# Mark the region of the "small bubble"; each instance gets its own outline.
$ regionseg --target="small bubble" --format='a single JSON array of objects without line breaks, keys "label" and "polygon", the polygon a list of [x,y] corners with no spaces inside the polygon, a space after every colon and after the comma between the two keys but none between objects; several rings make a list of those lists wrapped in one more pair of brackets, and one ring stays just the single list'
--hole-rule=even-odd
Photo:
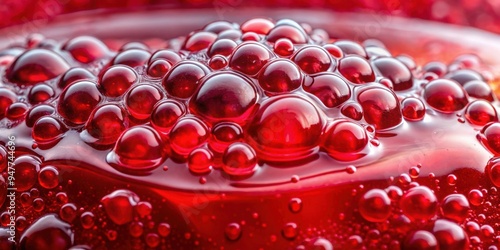
[{"label": "small bubble", "polygon": [[61,207],[59,214],[61,219],[67,222],[71,223],[75,218],[77,214],[77,207],[72,203],[67,203]]},{"label": "small bubble", "polygon": [[490,239],[488,238],[492,238],[495,234],[495,231],[492,226],[488,225],[482,225],[480,229],[481,232],[484,237]]},{"label": "small bubble", "polygon": [[138,196],[134,193],[128,190],[116,190],[113,192],[105,196],[101,199],[101,203],[102,203],[107,215],[114,223],[118,225],[122,225],[128,223],[132,221],[134,212],[134,208],[140,200]]},{"label": "small bubble", "polygon": [[20,231],[24,231],[29,225],[28,221],[27,221],[26,217],[22,216],[20,216],[16,218],[16,227],[17,225],[16,229]]},{"label": "small bubble", "polygon": [[294,175],[291,177],[291,181],[292,183],[296,183],[300,181],[300,177],[298,175]]},{"label": "small bubble", "polygon": [[63,192],[60,192],[56,194],[56,199],[57,203],[62,205],[67,203],[68,202],[68,198],[67,194]]},{"label": "small bubble", "polygon": [[432,218],[436,214],[437,206],[438,206],[437,199],[433,192],[428,187],[424,186],[417,186],[419,187],[414,187],[408,190],[400,200],[400,207],[402,210],[404,215],[408,216],[411,220],[426,220]]},{"label": "small bubble", "polygon": [[346,245],[352,249],[356,249],[360,247],[363,241],[363,239],[358,235],[352,235],[347,239],[347,243]]},{"label": "small bubble", "polygon": [[393,201],[399,200],[402,196],[403,195],[403,191],[399,187],[395,186],[390,186],[386,188],[385,191],[388,195],[389,198]]},{"label": "small bubble", "polygon": [[485,171],[490,180],[493,184],[494,186],[499,187],[500,187],[500,158],[492,158],[488,163],[486,167],[486,171]]},{"label": "small bubble", "polygon": [[365,220],[372,222],[382,222],[386,220],[390,216],[391,210],[391,201],[387,194],[384,190],[378,189],[371,189],[363,195],[359,201],[358,208],[361,215]]},{"label": "small bubble", "polygon": [[478,233],[480,229],[479,225],[475,222],[474,221],[470,221],[465,224],[465,229],[469,234],[474,235]]},{"label": "small bubble", "polygon": [[463,222],[467,217],[470,209],[469,202],[465,196],[461,194],[451,194],[446,196],[441,203],[441,211],[444,217],[451,220],[458,222]]},{"label": "small bubble", "polygon": [[232,241],[235,241],[239,239],[241,235],[241,230],[242,232],[240,225],[237,223],[231,223],[227,225],[225,229],[225,234],[228,239]]},{"label": "small bubble", "polygon": [[455,186],[457,181],[457,177],[453,174],[451,174],[447,176],[447,181],[448,185],[453,186]]},{"label": "small bubble", "polygon": [[114,230],[108,230],[106,233],[106,235],[108,239],[108,240],[113,241],[117,239],[118,233]]},{"label": "small bubble", "polygon": [[51,166],[47,166],[40,170],[40,171],[38,175],[38,181],[40,185],[41,186],[47,189],[52,189],[58,186],[59,184],[59,179],[58,181],[59,176],[59,172],[58,171],[55,167]]},{"label": "small bubble", "polygon": [[95,217],[93,213],[88,211],[83,213],[82,214],[80,217],[80,221],[84,229],[89,229],[93,227],[94,225],[94,217]]},{"label": "small bubble", "polygon": [[346,171],[348,174],[352,174],[356,173],[357,169],[355,166],[351,165],[350,165],[346,167]]},{"label": "small bubble", "polygon": [[410,184],[411,180],[411,177],[407,174],[404,173],[400,175],[398,181],[399,179],[399,183],[403,184],[401,185],[406,185]]},{"label": "small bubble", "polygon": [[150,233],[146,235],[146,240],[145,238],[146,243],[149,247],[154,248],[158,246],[160,242],[160,239],[158,235],[154,233]]},{"label": "small bubble", "polygon": [[437,249],[439,248],[438,242],[435,236],[431,233],[427,231],[421,230],[419,230],[414,232],[407,236],[405,241],[404,242],[404,247],[403,249]]},{"label": "small bubble", "polygon": [[204,177],[200,177],[199,179],[199,183],[201,184],[205,184],[207,181],[208,180]]},{"label": "small bubble", "polygon": [[141,201],[140,203],[139,201],[135,207],[135,208],[140,217],[143,218],[149,215],[151,215],[150,214],[152,210],[153,209],[151,204],[149,202],[145,201]]},{"label": "small bubble", "polygon": [[144,230],[144,228],[143,223],[139,222],[131,222],[129,226],[129,232],[131,236],[136,238],[141,236],[143,234]]},{"label": "small bubble", "polygon": [[160,223],[158,226],[158,231],[159,235],[163,237],[168,237],[166,236],[170,235],[171,230],[171,226],[167,223]]},{"label": "small bubble", "polygon": [[484,200],[483,194],[480,190],[474,189],[468,193],[468,199],[471,204],[475,206],[478,206],[482,204]]},{"label": "small bubble", "polygon": [[418,178],[418,177],[420,173],[420,169],[416,166],[414,166],[410,168],[409,173],[410,177],[414,179],[417,178]]},{"label": "small bubble", "polygon": [[286,224],[282,230],[282,234],[286,239],[291,240],[295,239],[297,237],[298,233],[298,227],[296,223],[290,222]]},{"label": "small bubble", "polygon": [[288,206],[290,211],[293,213],[297,213],[301,211],[302,209],[302,200],[299,198],[292,198],[289,202]]},{"label": "small bubble", "polygon": [[33,200],[33,209],[37,212],[42,212],[45,207],[45,201],[41,198],[37,198]]}]

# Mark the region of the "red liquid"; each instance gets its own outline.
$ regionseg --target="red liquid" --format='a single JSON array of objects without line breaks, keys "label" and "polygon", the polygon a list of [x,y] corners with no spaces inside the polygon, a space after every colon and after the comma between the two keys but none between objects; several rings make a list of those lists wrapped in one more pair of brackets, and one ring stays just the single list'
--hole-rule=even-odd
[{"label": "red liquid", "polygon": [[[339,48],[322,46],[320,32],[307,32],[290,20],[275,24],[243,25],[247,39],[263,38],[258,34],[266,34],[275,44],[248,42],[237,47],[228,42],[222,50],[210,50],[217,32],[232,27],[226,23],[206,27],[207,31],[188,36],[187,42],[148,40],[149,48],[140,43],[121,46],[123,42],[96,32],[108,45],[90,37],[66,43],[68,25],[48,27],[46,33],[62,43],[41,42],[24,55],[2,57],[8,82],[2,83],[0,104],[5,108],[0,130],[2,145],[7,146],[11,134],[16,135],[17,241],[21,249],[64,249],[77,245],[98,249],[190,249],[194,248],[257,249],[313,249],[314,245],[339,249],[428,249],[474,249],[499,247],[498,177],[499,168],[491,158],[499,153],[497,123],[496,98],[481,80],[492,82],[472,70],[488,75],[486,70],[499,62],[492,56],[484,56],[485,65],[474,65],[475,58],[450,63],[450,74],[439,72],[439,67],[412,68],[395,59],[374,58],[388,53],[383,47],[362,47],[356,43],[329,41]],[[437,51],[408,50],[420,62],[438,59],[446,61],[464,51],[491,55],[496,37],[464,36],[465,42],[458,44],[450,41],[459,29],[446,30],[433,23],[428,29],[442,31]],[[417,39],[398,40],[400,33],[388,35],[383,32],[379,37],[394,55],[423,42]],[[205,49],[228,57],[225,66],[213,68],[200,50]],[[162,79],[146,73],[157,57],[164,61],[166,75]],[[329,28],[330,33],[346,39],[358,38],[340,20],[337,29]],[[125,17],[115,14],[114,21],[98,27],[107,32],[117,24],[124,24]],[[143,15],[127,15],[147,22],[167,12],[158,11]],[[156,30],[150,22],[142,32],[127,40],[141,39]],[[313,38],[320,44],[306,47],[296,44]],[[166,45],[182,53],[153,52]],[[345,23],[355,25],[365,20],[353,15]],[[11,247],[4,228],[0,244]],[[69,66],[82,65],[90,70],[68,70]],[[17,103],[19,96],[31,101],[24,106]],[[5,166],[8,148],[0,146]],[[432,40],[432,36],[421,30],[417,35]],[[7,227],[9,219],[2,213],[2,226]],[[416,21],[412,32],[426,26]],[[275,47],[285,37],[285,49]],[[408,21],[397,20],[398,27],[405,27]],[[297,46],[286,49],[286,40]],[[178,62],[187,58],[201,62]],[[3,201],[3,211],[7,210],[8,201]],[[452,78],[457,82],[440,79],[436,77]],[[44,81],[48,87],[41,88],[40,81]],[[113,68],[121,78],[113,77]],[[228,39],[235,35],[226,31]],[[68,79],[84,79],[75,83]],[[248,19],[241,16],[230,20]],[[40,102],[44,106],[30,107]]]}]

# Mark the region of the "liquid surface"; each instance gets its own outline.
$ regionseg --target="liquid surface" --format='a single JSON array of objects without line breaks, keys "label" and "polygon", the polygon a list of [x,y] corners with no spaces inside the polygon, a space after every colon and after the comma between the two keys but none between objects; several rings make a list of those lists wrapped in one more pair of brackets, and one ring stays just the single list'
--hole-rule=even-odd
[{"label": "liquid surface", "polygon": [[[427,52],[414,57],[398,55],[413,44],[397,40],[398,34],[376,36],[383,41],[391,41],[386,46],[378,40],[355,41],[353,35],[342,22],[358,25],[364,19],[353,14],[339,23],[337,31],[317,29],[288,19],[280,19],[278,10],[276,22],[259,18],[240,23],[214,22],[182,37],[169,40],[147,39],[142,42],[125,42],[109,34],[101,36],[98,29],[93,36],[61,37],[68,28],[57,23],[41,31],[56,41],[35,35],[0,52],[4,81],[0,88],[0,154],[4,173],[0,185],[9,186],[8,162],[15,164],[17,196],[16,241],[21,250],[43,245],[48,249],[111,249],[119,247],[134,249],[152,248],[181,249],[201,248],[272,249],[332,249],[475,249],[499,247],[499,217],[498,204],[499,169],[496,156],[500,151],[496,95],[494,91],[496,58],[485,55],[497,38],[474,30],[465,31],[491,38],[468,36],[459,44],[452,39],[462,27],[443,30],[435,52],[421,45]],[[8,200],[0,200],[3,207],[1,244],[12,247],[8,237]],[[103,30],[122,24],[125,16],[115,15]],[[155,27],[146,25],[143,33],[126,41],[141,39]],[[434,40],[424,31],[416,35],[428,38],[419,44]],[[459,46],[463,54],[447,63],[450,58],[457,56]],[[440,30],[439,25],[431,24],[430,30]],[[400,27],[411,21],[397,20]]]}]

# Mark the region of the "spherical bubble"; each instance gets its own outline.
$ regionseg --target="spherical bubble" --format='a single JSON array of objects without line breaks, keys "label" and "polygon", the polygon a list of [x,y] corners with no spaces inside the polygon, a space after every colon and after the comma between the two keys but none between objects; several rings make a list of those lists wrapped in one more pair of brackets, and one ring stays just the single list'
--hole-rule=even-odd
[{"label": "spherical bubble", "polygon": [[181,61],[182,59],[178,52],[175,51],[170,49],[161,49],[163,50],[159,50],[152,54],[148,62],[148,64],[150,64],[157,60],[164,60],[171,64],[169,65],[174,65]]},{"label": "spherical bubble", "polygon": [[476,125],[483,126],[490,122],[494,122],[498,121],[498,117],[497,113],[495,109],[490,102],[483,100],[477,100],[470,103],[467,107],[465,111],[465,118],[472,124]]},{"label": "spherical bubble", "polygon": [[82,213],[80,217],[80,221],[84,229],[89,229],[93,227],[95,222],[95,215],[91,212],[87,211],[87,212]]},{"label": "spherical bubble", "polygon": [[282,230],[282,234],[284,238],[288,240],[292,240],[296,238],[298,235],[298,227],[296,223],[290,222],[288,224],[287,222]]},{"label": "spherical bubble", "polygon": [[358,43],[348,40],[339,40],[334,43],[334,45],[340,48],[345,55],[356,55],[365,58],[367,58],[367,54],[364,48]]},{"label": "spherical bubble", "polygon": [[280,38],[282,39],[278,39],[274,44],[273,49],[276,54],[282,56],[288,56],[292,55],[295,49],[294,44],[289,39],[285,38]]},{"label": "spherical bubble", "polygon": [[100,200],[108,216],[115,224],[119,225],[123,225],[132,221],[134,214],[134,208],[139,201],[139,197],[134,193],[128,190],[124,190],[120,189],[113,192],[105,196]]},{"label": "spherical bubble", "polygon": [[109,51],[107,47],[103,42],[98,39],[94,37],[86,36],[80,36],[72,39],[67,42],[63,47],[63,49],[69,52],[76,61],[83,63],[90,63],[103,58],[108,55]]},{"label": "spherical bubble", "polygon": [[373,62],[374,65],[382,75],[382,76],[386,77],[391,80],[393,84],[394,90],[399,91],[405,90],[409,89],[413,87],[413,79],[411,71],[406,67],[403,63],[396,59],[391,57],[383,57],[375,60]]},{"label": "spherical bubble", "polygon": [[9,119],[14,121],[24,119],[27,112],[29,108],[28,104],[27,104],[23,102],[15,102],[9,106],[5,112],[5,116]]},{"label": "spherical bubble", "polygon": [[77,214],[77,208],[75,204],[71,203],[67,203],[60,207],[59,215],[62,220],[67,222],[70,223],[76,218]]},{"label": "spherical bubble", "polygon": [[41,186],[47,189],[52,189],[58,186],[59,184],[59,173],[57,169],[55,167],[51,166],[47,166],[40,170],[38,174],[38,181],[40,185]]},{"label": "spherical bubble", "polygon": [[163,59],[157,59],[149,64],[147,70],[148,75],[154,78],[161,78],[166,75],[169,70],[171,69],[172,65],[167,61]]},{"label": "spherical bubble", "polygon": [[499,187],[500,187],[500,158],[495,157],[495,158],[490,159],[486,166],[485,171],[491,182],[494,186]]},{"label": "spherical bubble", "polygon": [[142,85],[137,85],[131,88],[131,90],[126,94],[125,99],[125,105],[130,115],[136,119],[141,120],[146,120],[150,118],[153,109],[158,102],[162,99],[164,95],[158,88],[153,85],[147,84],[140,84]]},{"label": "spherical bubble", "polygon": [[38,177],[38,173],[40,169],[40,165],[41,161],[36,157],[29,155],[24,155],[16,158],[13,162],[16,170],[14,174],[15,180],[15,186],[18,192],[26,191],[32,188],[37,182]]},{"label": "spherical bubble", "polygon": [[32,132],[32,136],[35,141],[40,144],[52,145],[58,142],[63,137],[65,132],[67,131],[67,127],[61,122],[56,118],[49,116],[44,116],[37,120],[33,126]]},{"label": "spherical bubble", "polygon": [[266,35],[275,25],[271,20],[263,18],[255,18],[249,20],[245,22],[241,25],[241,31],[244,32],[254,32],[258,34]]},{"label": "spherical bubble", "polygon": [[147,63],[151,55],[148,51],[141,49],[136,49],[132,49],[124,50],[119,53],[111,60],[111,64],[114,65],[126,65],[132,68],[143,66]]},{"label": "spherical bubble", "polygon": [[360,104],[354,102],[350,102],[344,104],[341,109],[341,113],[348,118],[359,121],[360,120],[363,118],[363,110]]},{"label": "spherical bubble", "polygon": [[12,83],[30,85],[52,79],[67,71],[70,68],[68,63],[59,55],[47,49],[31,49],[18,56],[17,58],[6,71],[5,77]]},{"label": "spherical bubble", "polygon": [[197,118],[193,117],[185,117],[178,120],[174,125],[171,130],[169,135],[170,139],[170,146],[177,154],[186,156],[194,149],[198,147],[208,139],[209,135],[208,127],[204,122]]},{"label": "spherical bubble", "polygon": [[183,46],[184,49],[190,51],[199,51],[207,48],[216,40],[217,36],[215,33],[206,31],[199,31],[192,34],[187,37]]},{"label": "spherical bubble", "polygon": [[80,136],[82,140],[92,145],[113,145],[122,133],[128,126],[128,120],[125,111],[119,106],[115,104],[104,104],[104,105],[97,107],[91,114]]},{"label": "spherical bubble", "polygon": [[204,79],[200,87],[195,93],[189,104],[190,110],[194,113],[206,119],[211,122],[224,121],[233,121],[237,123],[244,123],[253,112],[256,106],[258,99],[258,94],[255,87],[248,78],[236,73],[222,72],[218,72]]},{"label": "spherical bubble", "polygon": [[37,104],[46,102],[51,98],[55,96],[55,92],[53,88],[50,85],[41,83],[43,84],[37,84],[33,86],[30,90],[28,94],[28,101],[32,104]]},{"label": "spherical bubble", "polygon": [[438,243],[434,235],[430,232],[422,230],[418,230],[418,231],[413,232],[407,236],[405,240],[403,245],[405,250],[406,249],[410,249],[429,250],[438,250],[439,248]]},{"label": "spherical bubble", "polygon": [[464,90],[467,92],[470,97],[472,97],[485,100],[491,102],[493,102],[495,98],[494,99],[493,91],[491,88],[491,86],[487,83],[483,81],[468,81],[464,86]]},{"label": "spherical bubble", "polygon": [[227,225],[225,229],[225,234],[226,238],[232,241],[236,241],[237,240],[241,237],[242,231],[241,226],[237,223],[231,223]]},{"label": "spherical bubble", "polygon": [[232,54],[229,62],[229,66],[234,69],[248,75],[253,75],[257,74],[264,65],[273,57],[272,52],[259,43],[255,42],[246,42],[241,44],[234,50]]},{"label": "spherical bubble", "polygon": [[423,102],[419,99],[414,97],[408,97],[403,100],[401,105],[402,107],[402,113],[405,119],[411,121],[418,121],[423,119],[425,114],[425,106]]},{"label": "spherical bubble", "polygon": [[62,221],[52,214],[47,214],[37,220],[26,229],[19,240],[19,245],[20,249],[28,249],[51,250],[65,250],[73,246],[74,240],[74,234],[70,225]]},{"label": "spherical bubble", "polygon": [[469,238],[465,231],[457,224],[453,222],[443,219],[439,219],[434,222],[432,232],[437,240],[439,245],[439,249],[468,249],[469,245]]},{"label": "spherical bubble", "polygon": [[486,146],[493,154],[497,155],[500,155],[500,123],[498,122],[492,122],[483,127],[480,132],[478,136],[478,137],[485,147]]},{"label": "spherical bubble", "polygon": [[211,149],[219,153],[224,152],[229,145],[241,139],[243,135],[243,130],[238,124],[230,122],[220,122],[215,125],[212,129],[212,135],[211,140],[209,145]]},{"label": "spherical bubble", "polygon": [[289,202],[289,206],[288,204],[289,210],[293,213],[297,213],[301,211],[302,209],[302,200],[299,198],[292,198]]},{"label": "spherical bubble", "polygon": [[107,156],[106,161],[117,168],[118,170],[127,172],[132,171],[148,171],[158,166],[163,160],[166,153],[164,147],[163,142],[158,133],[150,127],[144,126],[136,126],[124,131],[118,139],[114,148]]},{"label": "spherical bubble", "polygon": [[151,120],[152,125],[155,129],[162,133],[168,133],[177,120],[181,117],[186,113],[186,109],[184,105],[178,101],[171,99],[166,100],[158,102],[152,111]]},{"label": "spherical bubble", "polygon": [[295,95],[281,95],[270,98],[263,103],[251,122],[248,130],[249,142],[256,150],[261,158],[273,161],[292,160],[302,158],[308,156],[313,149],[318,146],[324,121],[315,105],[303,98]]},{"label": "spherical bubble", "polygon": [[321,47],[317,46],[306,46],[301,48],[292,56],[291,60],[295,62],[304,72],[309,74],[313,74],[325,71],[329,69],[332,63],[332,61],[327,51]]},{"label": "spherical bubble", "polygon": [[400,200],[400,207],[402,210],[404,215],[408,216],[411,220],[426,220],[430,219],[435,216],[438,204],[437,199],[433,192],[429,188],[425,186],[418,186],[409,189]]},{"label": "spherical bubble", "polygon": [[283,19],[278,21],[274,27],[268,32],[266,39],[269,42],[275,42],[279,39],[283,38],[287,38],[295,44],[303,44],[307,42],[308,38],[305,32],[301,26],[295,22],[291,20],[287,19]]},{"label": "spherical bubble", "polygon": [[95,83],[86,80],[82,80],[71,85],[64,89],[59,98],[57,109],[58,112],[68,123],[77,125],[84,124],[87,120],[94,109],[101,101],[102,97]]},{"label": "spherical bubble", "polygon": [[1,87],[3,88],[0,88],[0,119],[2,119],[6,113],[7,110],[10,105],[14,103],[17,99],[17,95],[12,91],[9,89],[5,88]]},{"label": "spherical bubble", "polygon": [[459,223],[463,222],[467,217],[470,209],[469,202],[465,196],[461,194],[451,194],[446,196],[441,203],[441,211],[444,217]]},{"label": "spherical bubble", "polygon": [[445,78],[456,81],[458,83],[463,86],[464,85],[471,81],[482,81],[484,80],[482,76],[480,74],[473,70],[467,69],[459,69],[461,70],[456,70],[448,73],[443,77]]},{"label": "spherical bubble", "polygon": [[364,119],[370,124],[374,125],[376,129],[385,129],[397,126],[401,123],[403,117],[398,99],[393,92],[387,89],[381,88],[368,88],[359,93],[357,98],[363,109]]},{"label": "spherical bubble", "polygon": [[347,101],[351,95],[351,90],[347,83],[343,79],[337,75],[332,73],[326,72],[328,73],[320,73],[315,75],[311,77],[311,81],[304,82],[303,86],[304,90],[316,96],[326,107],[331,108],[336,107]]},{"label": "spherical bubble", "polygon": [[384,190],[378,189],[371,189],[362,196],[359,201],[358,206],[359,211],[363,218],[368,221],[373,222],[382,222],[386,221],[389,217],[391,213],[391,201],[387,194]]},{"label": "spherical bubble", "polygon": [[211,71],[204,65],[200,63],[193,61],[184,61],[177,64],[172,67],[162,80],[162,85],[166,91],[170,96],[181,98],[183,99],[191,97],[197,89],[201,79]]},{"label": "spherical bubble", "polygon": [[198,148],[191,151],[191,152],[188,157],[188,167],[191,172],[195,174],[206,174],[210,172],[212,168],[213,160],[213,154],[208,150],[204,148]]},{"label": "spherical bubble", "polygon": [[248,176],[252,175],[256,171],[257,163],[257,158],[254,149],[245,143],[237,142],[232,144],[224,151],[222,160],[223,162],[223,168],[224,172],[232,176]]},{"label": "spherical bubble", "polygon": [[322,142],[322,148],[333,158],[343,161],[350,161],[358,159],[366,155],[366,152],[362,152],[368,143],[368,136],[364,128],[356,123],[345,120],[334,122],[327,126],[326,131],[323,135]]},{"label": "spherical bubble", "polygon": [[96,77],[88,70],[84,68],[78,67],[73,67],[65,72],[59,79],[57,86],[62,90],[63,89],[79,80],[94,80]]},{"label": "spherical bubble", "polygon": [[289,92],[299,88],[302,82],[302,75],[299,69],[294,63],[289,60],[285,59],[279,59],[271,62],[265,66],[263,68],[260,72],[258,77],[259,85],[266,91],[276,93]]},{"label": "spherical bubble", "polygon": [[138,79],[137,73],[132,68],[125,65],[118,65],[105,69],[101,74],[97,86],[105,96],[112,97],[116,97],[120,96],[126,92]]},{"label": "spherical bubble", "polygon": [[376,81],[375,80],[375,75],[373,70],[369,62],[365,59],[361,57],[357,56],[348,56],[340,59],[338,67],[339,72],[343,75],[346,79],[355,84],[362,84]]},{"label": "spherical bubble", "polygon": [[453,81],[444,79],[439,79],[433,81],[426,85],[424,91],[423,96],[426,102],[433,108],[439,111],[448,113],[457,111],[462,109],[466,106],[468,102],[467,95],[464,89],[457,83]]},{"label": "spherical bubble", "polygon": [[232,40],[228,39],[219,39],[210,46],[207,51],[207,55],[210,57],[217,55],[229,56],[237,46],[237,43]]}]

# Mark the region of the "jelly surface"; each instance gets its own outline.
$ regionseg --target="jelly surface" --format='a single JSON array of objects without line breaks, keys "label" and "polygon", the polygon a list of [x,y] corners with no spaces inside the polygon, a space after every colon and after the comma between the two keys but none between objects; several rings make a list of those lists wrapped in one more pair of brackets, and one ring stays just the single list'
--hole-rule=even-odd
[{"label": "jelly surface", "polygon": [[[212,22],[191,33],[165,40],[121,41],[104,36],[100,39],[88,36],[57,37],[64,28],[51,30],[58,42],[42,37],[36,45],[30,40],[4,48],[0,53],[0,69],[4,77],[0,85],[0,187],[10,187],[8,162],[15,164],[16,210],[16,243],[9,240],[9,202],[5,193],[0,198],[0,248],[49,249],[268,249],[493,249],[500,247],[500,221],[498,191],[500,184],[500,127],[497,112],[495,59],[479,49],[474,56],[467,43],[451,45],[438,57],[430,52],[399,55],[409,44],[382,43],[397,36],[366,40],[338,31],[324,30],[288,19],[255,18],[237,23],[222,21]],[[463,48],[463,56],[449,52],[458,47]],[[442,44],[451,43],[444,34]]]}]

